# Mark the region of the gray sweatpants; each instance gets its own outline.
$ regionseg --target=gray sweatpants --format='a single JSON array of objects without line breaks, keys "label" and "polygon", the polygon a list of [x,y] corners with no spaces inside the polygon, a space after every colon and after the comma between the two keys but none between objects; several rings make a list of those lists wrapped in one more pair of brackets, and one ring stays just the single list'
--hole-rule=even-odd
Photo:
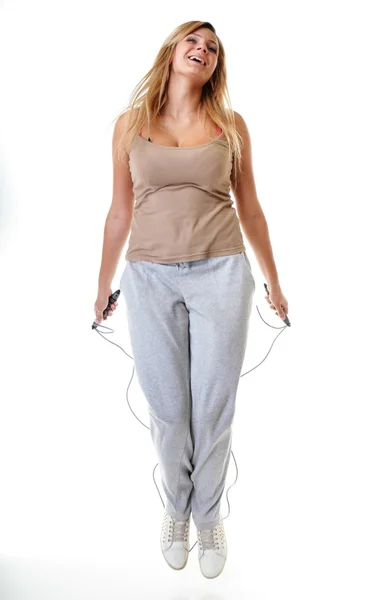
[{"label": "gray sweatpants", "polygon": [[249,260],[244,251],[236,254],[168,264],[148,261],[127,261],[120,283],[120,289],[125,301],[131,346],[138,381],[148,404],[151,436],[159,462],[162,483],[166,498],[165,509],[177,520],[186,520],[191,513],[196,529],[212,529],[221,519],[220,505],[230,458],[236,395],[245,353],[249,321],[255,284]]}]

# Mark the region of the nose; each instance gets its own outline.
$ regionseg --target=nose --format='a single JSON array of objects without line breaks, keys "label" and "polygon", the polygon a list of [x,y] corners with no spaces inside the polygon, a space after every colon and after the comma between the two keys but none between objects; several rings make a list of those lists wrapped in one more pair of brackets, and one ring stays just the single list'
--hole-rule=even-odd
[{"label": "nose", "polygon": [[206,45],[202,43],[201,44],[198,48],[199,49],[200,49],[204,52],[206,53],[207,52]]}]

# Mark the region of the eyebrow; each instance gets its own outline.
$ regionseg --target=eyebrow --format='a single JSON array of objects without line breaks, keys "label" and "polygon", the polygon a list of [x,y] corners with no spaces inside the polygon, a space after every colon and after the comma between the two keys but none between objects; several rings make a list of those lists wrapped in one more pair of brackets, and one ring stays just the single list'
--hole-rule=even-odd
[{"label": "eyebrow", "polygon": [[[206,41],[213,43],[217,46],[219,45],[213,40],[211,39]],[[193,33],[188,35],[194,35],[199,37],[203,37],[201,35],[196,33]]]}]

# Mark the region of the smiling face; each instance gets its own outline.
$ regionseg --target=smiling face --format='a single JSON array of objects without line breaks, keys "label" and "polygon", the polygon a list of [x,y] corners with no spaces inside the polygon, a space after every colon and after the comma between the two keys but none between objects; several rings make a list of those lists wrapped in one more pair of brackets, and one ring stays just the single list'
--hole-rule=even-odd
[{"label": "smiling face", "polygon": [[[177,44],[172,59],[172,70],[181,73],[186,73],[200,79],[202,86],[210,79],[217,65],[219,51],[217,37],[210,29],[205,28],[201,28],[187,36]],[[193,56],[197,58],[189,58]]]}]

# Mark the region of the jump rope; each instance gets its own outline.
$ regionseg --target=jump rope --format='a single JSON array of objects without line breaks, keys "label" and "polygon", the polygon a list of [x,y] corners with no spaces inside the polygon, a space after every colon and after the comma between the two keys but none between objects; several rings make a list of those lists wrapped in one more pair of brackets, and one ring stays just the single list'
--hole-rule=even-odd
[{"label": "jump rope", "polygon": [[[239,376],[242,377],[255,369],[262,364],[269,354],[276,340],[286,328],[286,327],[292,325],[291,324],[286,313],[283,321],[286,325],[282,327],[277,327],[269,324],[262,317],[257,305],[256,307],[260,317],[265,324],[272,328],[281,330],[274,339],[266,355],[259,364]],[[92,329],[96,329],[97,333],[105,339],[118,347],[134,362],[133,358],[120,346],[114,342],[112,342],[106,338],[97,330],[101,327],[110,331],[108,332],[113,334],[114,330],[102,325],[95,320],[92,325]],[[120,294],[120,290],[119,289],[109,296],[107,307],[103,310],[103,320],[107,316],[112,304],[116,302]],[[228,498],[228,491],[236,484],[238,477],[238,470],[237,463],[231,448],[231,452],[236,468],[236,478],[232,485],[227,489],[226,496],[228,507],[228,514],[222,518],[223,520],[229,517],[230,511],[230,506]],[[139,419],[130,406],[128,398],[128,391],[134,375],[135,368],[133,365],[133,373],[126,391],[126,398],[130,409],[139,422],[150,431],[150,427],[146,425]],[[165,509],[165,504],[160,493],[159,489],[155,480],[155,471],[159,463],[157,463],[153,470],[153,479],[163,506]],[[266,283],[264,283],[264,287],[268,295],[270,295]],[[188,552],[191,552],[198,542],[196,541]]]}]

